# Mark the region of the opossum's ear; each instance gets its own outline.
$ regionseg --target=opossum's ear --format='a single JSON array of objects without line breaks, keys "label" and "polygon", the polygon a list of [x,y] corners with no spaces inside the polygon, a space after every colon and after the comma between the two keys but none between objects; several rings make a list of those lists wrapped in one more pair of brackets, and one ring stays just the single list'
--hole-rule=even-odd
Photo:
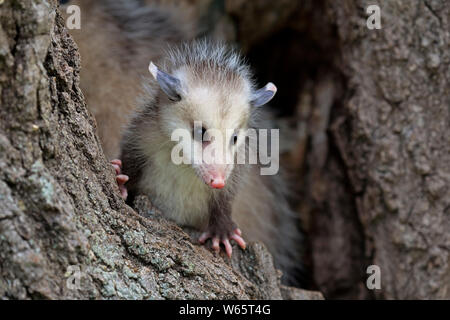
[{"label": "opossum's ear", "polygon": [[277,90],[276,86],[272,83],[270,81],[267,85],[262,88],[257,90],[253,95],[253,99],[250,102],[252,106],[257,107],[261,106],[269,102],[274,96]]},{"label": "opossum's ear", "polygon": [[175,77],[168,74],[162,71],[152,62],[150,62],[149,69],[150,73],[151,73],[158,83],[161,89],[166,93],[170,100],[177,101],[181,100],[181,84],[180,80]]}]

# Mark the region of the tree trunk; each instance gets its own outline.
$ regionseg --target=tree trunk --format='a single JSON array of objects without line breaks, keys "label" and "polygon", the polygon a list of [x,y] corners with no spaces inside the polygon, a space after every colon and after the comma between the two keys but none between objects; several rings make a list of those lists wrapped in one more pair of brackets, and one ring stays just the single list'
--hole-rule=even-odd
[{"label": "tree trunk", "polygon": [[446,1],[417,0],[413,1],[380,1],[382,29],[370,31],[366,26],[367,15],[364,10],[374,1],[329,1],[330,15],[336,23],[341,49],[341,69],[347,78],[347,93],[342,102],[342,108],[336,111],[336,119],[331,126],[332,135],[345,165],[365,241],[365,256],[381,268],[381,290],[374,291],[377,296],[385,298],[450,298],[450,62],[450,3]]},{"label": "tree trunk", "polygon": [[136,205],[141,211],[141,216],[127,206],[120,197],[113,170],[103,154],[95,130],[95,122],[87,110],[79,85],[79,56],[74,43],[64,28],[64,22],[57,11],[56,2],[19,0],[1,2],[0,7],[0,203],[0,298],[131,298],[203,298],[321,298],[317,295],[281,286],[271,257],[263,246],[254,243],[243,253],[236,247],[234,261],[213,254],[207,249],[192,244],[188,235],[175,225],[162,219],[152,211],[148,216],[149,201],[142,197]]}]

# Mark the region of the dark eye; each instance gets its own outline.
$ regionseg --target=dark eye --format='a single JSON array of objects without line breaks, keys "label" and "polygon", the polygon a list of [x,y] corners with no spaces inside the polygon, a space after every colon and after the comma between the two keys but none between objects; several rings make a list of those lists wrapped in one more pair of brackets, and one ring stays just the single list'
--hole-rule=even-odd
[{"label": "dark eye", "polygon": [[207,130],[203,127],[194,127],[193,132],[193,136],[195,140],[200,141],[204,141],[205,137],[205,134]]}]

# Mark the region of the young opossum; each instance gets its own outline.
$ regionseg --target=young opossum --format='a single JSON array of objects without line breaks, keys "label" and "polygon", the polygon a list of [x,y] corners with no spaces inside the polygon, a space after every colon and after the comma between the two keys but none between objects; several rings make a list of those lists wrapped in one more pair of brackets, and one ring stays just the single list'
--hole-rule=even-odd
[{"label": "young opossum", "polygon": [[[253,241],[263,241],[274,256],[275,263],[289,276],[293,274],[295,267],[300,265],[299,252],[300,234],[296,226],[295,215],[289,208],[286,198],[286,187],[278,175],[261,175],[259,165],[227,163],[220,161],[214,164],[203,162],[197,163],[191,158],[198,155],[194,152],[182,154],[193,164],[175,164],[171,157],[173,148],[178,142],[170,140],[174,130],[185,129],[190,135],[182,142],[183,148],[197,144],[200,150],[211,145],[223,151],[223,155],[235,160],[238,151],[249,146],[245,139],[245,129],[258,127],[258,108],[266,103],[275,95],[276,87],[271,83],[256,91],[249,70],[238,54],[223,46],[205,41],[197,41],[179,46],[169,51],[158,67],[151,62],[150,69],[154,79],[149,81],[146,94],[140,107],[134,114],[122,140],[121,151],[122,169],[119,162],[115,162],[120,188],[125,193],[124,184],[129,177],[126,187],[131,199],[135,194],[146,194],[165,215],[179,224],[193,227],[204,231],[198,240],[202,243],[211,238],[213,250],[220,251],[220,244],[224,245],[226,253],[230,256],[232,252],[230,240],[236,241],[240,247],[245,248],[244,238]],[[227,137],[227,130],[234,132],[229,139],[207,139],[208,132],[213,129]],[[201,122],[200,128],[193,125],[196,121]]]},{"label": "young opossum", "polygon": [[[96,119],[103,149],[109,160],[118,156],[123,123],[129,123],[122,142],[121,158],[123,162],[123,174],[121,161],[113,160],[120,189],[124,197],[130,192],[129,201],[138,193],[147,194],[155,205],[168,217],[180,224],[209,229],[199,240],[205,241],[208,236],[214,237],[213,246],[217,250],[222,239],[227,252],[231,254],[230,237],[244,248],[245,240],[263,242],[274,256],[275,263],[285,274],[284,280],[290,280],[300,265],[301,235],[297,229],[297,221],[286,200],[287,190],[285,182],[279,175],[261,177],[258,165],[232,165],[209,172],[209,186],[204,181],[207,176],[200,174],[202,166],[176,165],[171,162],[171,149],[176,142],[170,141],[171,130],[184,127],[192,132],[193,119],[201,121],[206,129],[219,129],[256,128],[260,126],[257,115],[261,110],[254,106],[266,102],[273,96],[275,88],[270,85],[261,91],[255,91],[249,70],[238,55],[220,46],[199,42],[173,49],[168,56],[163,49],[168,46],[173,47],[194,37],[195,27],[186,11],[154,4],[151,0],[73,0],[69,3],[81,6],[81,30],[70,30],[80,49],[82,63],[81,86],[90,110]],[[147,71],[149,60],[156,61],[152,71],[158,79],[158,72],[163,78],[158,82],[150,77],[141,105],[136,109],[136,97],[141,94],[141,78]],[[240,135],[233,147],[226,144],[229,154],[244,146]]]}]

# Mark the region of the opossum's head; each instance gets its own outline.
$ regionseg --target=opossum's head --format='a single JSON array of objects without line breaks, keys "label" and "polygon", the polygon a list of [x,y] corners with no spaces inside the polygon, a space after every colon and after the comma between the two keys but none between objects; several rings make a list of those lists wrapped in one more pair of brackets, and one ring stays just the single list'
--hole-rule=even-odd
[{"label": "opossum's head", "polygon": [[183,63],[172,65],[170,74],[150,62],[149,70],[158,83],[164,95],[168,98],[167,103],[159,108],[160,122],[164,132],[170,137],[174,132],[185,133],[179,143],[182,148],[183,162],[191,165],[197,176],[212,188],[220,189],[224,187],[234,167],[237,152],[244,150],[245,142],[245,132],[248,128],[250,119],[254,109],[267,103],[276,94],[276,87],[271,83],[258,90],[254,89],[248,70],[241,62],[238,55],[229,53],[220,47],[213,47],[214,51],[204,52],[184,52],[191,60],[184,58]]}]

